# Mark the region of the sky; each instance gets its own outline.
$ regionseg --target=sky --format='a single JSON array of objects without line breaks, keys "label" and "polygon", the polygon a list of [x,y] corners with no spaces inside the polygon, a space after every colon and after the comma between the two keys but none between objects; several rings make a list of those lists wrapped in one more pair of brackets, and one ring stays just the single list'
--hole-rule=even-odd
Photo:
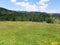
[{"label": "sky", "polygon": [[42,12],[55,13],[60,13],[60,0],[0,0],[0,7],[2,7],[10,10],[23,11],[33,11]]}]

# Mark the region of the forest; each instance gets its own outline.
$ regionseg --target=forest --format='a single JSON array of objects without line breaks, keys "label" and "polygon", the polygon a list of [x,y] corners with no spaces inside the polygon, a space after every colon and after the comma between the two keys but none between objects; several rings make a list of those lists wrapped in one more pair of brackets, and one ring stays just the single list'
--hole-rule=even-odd
[{"label": "forest", "polygon": [[0,7],[0,21],[28,21],[37,22],[41,22],[54,23],[55,17],[59,17],[60,15],[56,16],[58,15],[52,14],[51,14],[43,12],[32,12],[20,11],[16,11],[10,10]]}]

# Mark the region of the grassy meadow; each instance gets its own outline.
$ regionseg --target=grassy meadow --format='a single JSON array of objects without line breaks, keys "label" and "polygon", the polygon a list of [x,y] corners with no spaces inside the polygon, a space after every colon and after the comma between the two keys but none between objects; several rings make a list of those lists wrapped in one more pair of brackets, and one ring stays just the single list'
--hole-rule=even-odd
[{"label": "grassy meadow", "polygon": [[0,45],[60,45],[60,24],[50,24],[37,22],[12,22],[8,21],[10,22],[7,21],[3,22],[5,21],[1,22],[0,23]]}]

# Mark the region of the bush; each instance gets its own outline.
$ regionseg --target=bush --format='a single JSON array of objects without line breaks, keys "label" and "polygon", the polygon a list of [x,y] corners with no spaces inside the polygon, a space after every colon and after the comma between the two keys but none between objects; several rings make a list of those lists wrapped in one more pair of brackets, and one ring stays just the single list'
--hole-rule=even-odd
[{"label": "bush", "polygon": [[51,18],[47,18],[46,22],[49,23],[54,23],[55,19],[54,17],[49,17]]}]

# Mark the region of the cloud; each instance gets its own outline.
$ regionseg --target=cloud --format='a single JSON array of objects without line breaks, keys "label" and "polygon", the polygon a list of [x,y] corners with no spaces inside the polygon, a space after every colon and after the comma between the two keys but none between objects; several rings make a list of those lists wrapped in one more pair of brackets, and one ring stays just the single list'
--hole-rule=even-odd
[{"label": "cloud", "polygon": [[[11,0],[11,2],[13,2],[15,4],[19,6],[22,6],[26,11],[45,11],[48,6],[48,4],[46,2],[48,2],[49,0],[39,0],[39,2],[36,2],[36,4],[30,4],[28,1],[28,0],[24,0],[23,2],[17,2],[16,0]],[[39,5],[39,6],[36,6]],[[36,4],[37,4],[37,5]]]},{"label": "cloud", "polygon": [[27,2],[26,3],[24,2],[18,2],[15,4],[23,7],[24,7],[26,11],[38,11],[37,6],[34,4],[32,5]]},{"label": "cloud", "polygon": [[39,8],[41,11],[45,11],[48,6],[48,4],[46,2],[50,1],[48,0],[40,0],[40,1],[36,3],[39,5],[42,5],[40,6],[39,7]]},{"label": "cloud", "polygon": [[60,13],[60,11],[54,10],[48,10],[47,13]]},{"label": "cloud", "polygon": [[16,0],[11,0],[11,2],[16,3]]}]

